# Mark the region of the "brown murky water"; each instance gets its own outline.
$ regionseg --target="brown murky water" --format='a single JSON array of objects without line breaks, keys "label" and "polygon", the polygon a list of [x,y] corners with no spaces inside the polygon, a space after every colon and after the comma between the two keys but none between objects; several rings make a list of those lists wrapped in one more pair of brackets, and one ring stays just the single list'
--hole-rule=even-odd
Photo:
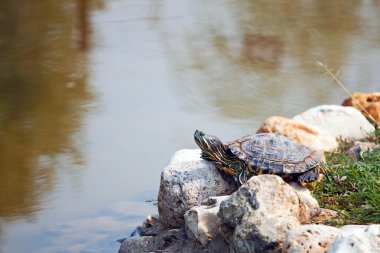
[{"label": "brown murky water", "polygon": [[255,0],[226,1],[122,0],[109,1],[97,0],[45,1],[38,3],[26,0],[18,1],[3,0],[0,4],[0,178],[0,253],[35,252],[117,252],[118,245],[114,240],[126,236],[148,213],[155,212],[155,206],[144,201],[156,198],[161,171],[172,154],[180,148],[196,148],[191,136],[196,128],[217,135],[224,140],[230,140],[255,131],[267,116],[277,115],[290,117],[318,104],[339,104],[346,95],[315,63],[320,60],[338,73],[340,79],[350,90],[367,92],[380,90],[380,1],[281,1]]}]

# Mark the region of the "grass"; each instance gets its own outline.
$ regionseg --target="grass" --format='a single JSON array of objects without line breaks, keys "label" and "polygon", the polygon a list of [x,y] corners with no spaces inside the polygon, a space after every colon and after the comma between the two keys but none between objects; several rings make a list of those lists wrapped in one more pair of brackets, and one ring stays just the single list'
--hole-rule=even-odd
[{"label": "grass", "polygon": [[[331,220],[326,220],[326,224],[339,226],[349,224],[365,224],[380,223],[380,147],[370,152],[366,152],[362,153],[357,161],[352,161],[345,152],[350,145],[347,143],[342,143],[340,150],[338,152],[326,154],[326,166],[330,169],[322,183],[318,185],[313,194],[318,200],[321,206],[338,212],[338,218]],[[366,140],[380,145],[380,129],[377,129],[375,133]]]}]

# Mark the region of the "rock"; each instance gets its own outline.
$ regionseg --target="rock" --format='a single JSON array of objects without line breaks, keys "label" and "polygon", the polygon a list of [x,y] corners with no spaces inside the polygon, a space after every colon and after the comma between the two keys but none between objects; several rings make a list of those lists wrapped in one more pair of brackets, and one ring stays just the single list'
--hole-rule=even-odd
[{"label": "rock", "polygon": [[181,164],[185,162],[200,161],[204,160],[201,157],[201,150],[199,149],[181,149],[174,153],[174,154],[170,159],[168,164],[170,165],[175,164]]},{"label": "rock", "polygon": [[174,253],[178,252],[185,253],[211,253],[215,252],[222,253],[233,253],[233,250],[220,235],[216,235],[212,240],[208,241],[207,245],[202,245],[197,241],[187,237],[184,228],[178,229],[165,229],[162,225],[159,219],[155,216],[149,216],[146,220],[138,229],[140,232],[140,236],[136,236],[124,239],[119,249],[119,253],[142,252],[157,252]]},{"label": "rock", "polygon": [[[170,233],[169,231],[165,231],[157,215],[149,215],[143,223],[142,225],[137,227],[134,231],[137,231],[134,233],[132,233],[130,237],[121,240],[121,245],[118,253],[137,252],[150,252],[158,250],[164,248],[164,243],[162,239],[166,235]],[[161,238],[156,237],[160,234]]]},{"label": "rock", "polygon": [[217,215],[220,205],[221,201],[225,200],[230,196],[221,196],[219,197],[211,197],[208,205],[204,205],[193,207],[189,210],[184,215],[186,227],[186,231],[188,238],[194,239],[199,241],[203,245],[205,245],[219,234],[219,228],[221,225],[220,219]]},{"label": "rock", "polygon": [[266,252],[280,249],[284,240],[286,233],[291,229],[300,225],[299,218],[299,197],[293,188],[279,177],[274,175],[261,175],[259,176],[253,176],[225,201],[222,201],[218,215],[223,223],[222,233],[226,240],[232,244],[236,252]]},{"label": "rock", "polygon": [[375,143],[371,142],[354,141],[353,146],[346,152],[351,161],[355,161],[359,160],[364,152],[369,152],[379,147],[379,145]]},{"label": "rock", "polygon": [[160,234],[161,234],[164,229],[159,219],[158,215],[148,215],[148,216],[144,222],[143,222],[142,226],[138,226],[136,229],[138,232],[138,236],[156,236]]},{"label": "rock", "polygon": [[142,253],[149,252],[153,252],[157,250],[158,250],[156,243],[153,236],[148,236],[140,237],[134,236],[136,237],[131,237],[124,240],[121,245],[119,250],[118,253],[137,252]]},{"label": "rock", "polygon": [[[180,248],[184,243],[187,240],[184,229],[165,229],[161,223],[157,215],[149,215],[143,223],[142,225],[137,227],[138,234],[135,236],[127,238],[123,240],[118,253],[141,252],[153,252],[165,250],[169,248]],[[167,252],[172,252],[170,251],[164,251]]]},{"label": "rock", "polygon": [[313,197],[312,196],[310,192],[307,188],[300,185],[299,183],[295,182],[289,182],[290,186],[294,189],[297,194],[299,198],[299,215],[298,220],[299,220],[301,224],[307,224],[311,222],[312,218],[318,214],[320,210],[320,208],[317,200]]},{"label": "rock", "polygon": [[167,248],[166,247],[164,251],[161,252],[170,253],[175,253],[179,252],[184,253],[216,253],[214,252],[223,253],[236,253],[226,242],[221,236],[217,236],[210,241],[209,242],[206,246],[199,244],[197,241],[185,239],[180,243],[179,241],[171,246]]},{"label": "rock", "polygon": [[284,244],[282,249],[282,253],[302,253],[306,252],[313,253],[322,253],[326,252],[336,235],[340,233],[340,229],[331,226],[319,225],[312,224],[310,225],[305,225],[298,227],[294,228],[287,233]]},{"label": "rock", "polygon": [[341,228],[342,232],[343,232],[347,235],[360,231],[361,232],[366,231],[364,230],[368,228],[368,225],[346,225],[342,227]]},{"label": "rock", "polygon": [[336,140],[336,138],[324,130],[305,123],[301,123],[293,119],[290,119],[278,116],[273,116],[266,119],[256,133],[274,133],[279,134],[285,136],[294,140],[298,143],[311,147],[319,151],[333,151],[338,148],[338,143]]},{"label": "rock", "polygon": [[344,106],[352,106],[361,111],[366,118],[370,121],[375,121],[378,125],[380,122],[380,93],[378,92],[376,93],[353,93],[352,96],[345,99],[342,104]]},{"label": "rock", "polygon": [[352,107],[339,106],[335,105],[322,105],[310,109],[298,115],[293,118],[297,122],[309,124],[313,126],[326,131],[335,138],[339,138],[349,140],[356,140],[365,138],[368,134],[374,132],[375,130],[374,126],[356,109]]},{"label": "rock", "polygon": [[336,236],[335,240],[332,243],[327,253],[363,253],[367,252],[376,253],[380,253],[380,224],[373,224],[375,225],[361,226],[357,226],[351,225],[342,227],[342,232]]},{"label": "rock", "polygon": [[180,150],[174,155],[169,164],[163,171],[161,175],[161,180],[158,198],[158,208],[161,221],[165,228],[177,228],[184,227],[184,213],[192,207],[200,204],[212,196],[228,195],[235,191],[237,187],[232,177],[223,177],[223,172],[217,169],[215,163],[204,160],[195,155],[201,151],[187,150]]},{"label": "rock", "polygon": [[339,213],[333,210],[322,208],[320,208],[315,216],[313,217],[311,222],[314,223],[321,223],[327,220],[333,219],[337,218],[338,214]]}]

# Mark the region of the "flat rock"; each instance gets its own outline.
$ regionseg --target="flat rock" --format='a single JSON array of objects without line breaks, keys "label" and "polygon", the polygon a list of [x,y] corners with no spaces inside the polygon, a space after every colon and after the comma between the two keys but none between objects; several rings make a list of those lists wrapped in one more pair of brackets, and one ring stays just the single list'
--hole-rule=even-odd
[{"label": "flat rock", "polygon": [[273,175],[262,175],[258,176],[253,176],[225,201],[222,201],[218,215],[224,225],[222,229],[222,233],[225,238],[234,248],[236,252],[266,252],[280,249],[284,240],[286,233],[291,229],[300,225],[299,219],[299,198],[295,190],[280,177]]},{"label": "flat rock", "polygon": [[237,187],[232,177],[224,176],[223,172],[217,169],[216,164],[199,158],[200,150],[180,150],[175,154],[161,174],[161,180],[158,198],[158,208],[160,219],[164,227],[169,228],[180,228],[185,226],[184,217],[185,212],[194,206],[198,206],[212,196],[228,195],[235,191]]},{"label": "flat rock", "polygon": [[185,213],[184,218],[185,218],[186,230],[188,238],[192,239],[197,240],[203,245],[205,245],[219,234],[219,228],[221,224],[220,218],[218,217],[218,213],[221,201],[225,200],[230,196],[221,196],[217,197],[211,197],[209,200],[207,205],[204,205],[193,207]]},{"label": "flat rock", "polygon": [[327,253],[365,253],[369,252],[374,253],[380,253],[380,224],[375,224],[366,226],[360,225],[358,226],[350,225],[342,227],[342,232],[336,236],[329,249]]},{"label": "flat rock", "polygon": [[311,147],[319,151],[333,151],[337,149],[338,145],[336,138],[324,130],[306,123],[301,123],[293,119],[290,119],[278,116],[273,116],[266,119],[261,126],[257,131],[257,133],[272,133],[279,134],[285,136],[294,140],[298,143]]},{"label": "flat rock", "polygon": [[378,125],[380,122],[380,92],[375,92],[377,93],[353,93],[352,96],[345,99],[342,104],[344,106],[352,106],[361,111],[364,116],[370,121],[375,121]]},{"label": "flat rock", "polygon": [[306,252],[311,253],[325,253],[336,236],[342,231],[339,229],[334,227],[323,225],[319,225],[311,224],[309,225],[305,225],[298,227],[294,228],[287,233],[284,244],[282,249],[282,253],[302,253]]},{"label": "flat rock", "polygon": [[322,105],[310,109],[300,114],[296,115],[293,119],[298,122],[303,123],[309,124],[320,129],[323,129],[335,138],[339,138],[349,140],[356,140],[365,138],[368,134],[374,132],[375,130],[374,126],[356,109],[354,107],[350,107],[334,105]]}]

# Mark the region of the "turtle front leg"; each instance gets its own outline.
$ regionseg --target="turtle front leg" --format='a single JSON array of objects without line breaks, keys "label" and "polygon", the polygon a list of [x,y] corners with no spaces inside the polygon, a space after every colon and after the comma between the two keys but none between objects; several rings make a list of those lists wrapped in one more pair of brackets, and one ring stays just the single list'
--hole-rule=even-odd
[{"label": "turtle front leg", "polygon": [[308,172],[303,173],[298,176],[297,180],[301,185],[305,186],[310,183],[315,181],[319,181],[321,179],[321,175],[312,171],[308,171]]}]

